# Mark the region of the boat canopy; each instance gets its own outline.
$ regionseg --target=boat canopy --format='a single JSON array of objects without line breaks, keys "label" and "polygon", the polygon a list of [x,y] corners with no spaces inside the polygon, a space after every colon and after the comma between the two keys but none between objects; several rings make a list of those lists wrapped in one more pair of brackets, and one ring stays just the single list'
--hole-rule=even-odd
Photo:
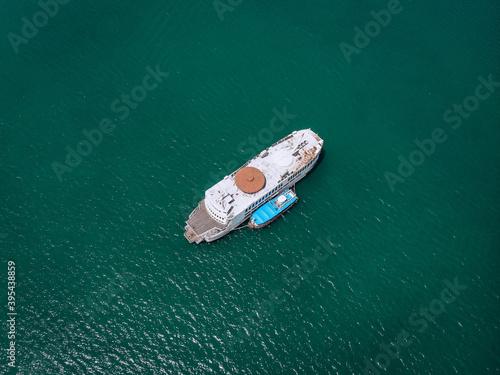
[{"label": "boat canopy", "polygon": [[267,203],[254,213],[252,217],[254,220],[256,225],[261,225],[266,222],[270,220],[276,216],[276,210],[274,210],[271,204]]}]

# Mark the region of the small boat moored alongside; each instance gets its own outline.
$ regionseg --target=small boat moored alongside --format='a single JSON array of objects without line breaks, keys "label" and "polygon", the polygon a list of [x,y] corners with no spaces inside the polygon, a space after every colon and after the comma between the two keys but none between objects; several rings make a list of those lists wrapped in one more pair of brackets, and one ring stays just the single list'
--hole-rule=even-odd
[{"label": "small boat moored alongside", "polygon": [[261,228],[269,224],[281,215],[296,203],[297,203],[298,199],[294,191],[289,189],[284,192],[268,202],[262,206],[256,211],[253,214],[250,219],[248,226],[254,229]]}]

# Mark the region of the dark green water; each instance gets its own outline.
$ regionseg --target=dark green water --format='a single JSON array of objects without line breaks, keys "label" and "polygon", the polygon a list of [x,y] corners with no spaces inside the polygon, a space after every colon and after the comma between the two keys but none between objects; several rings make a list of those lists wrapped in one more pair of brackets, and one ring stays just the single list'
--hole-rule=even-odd
[{"label": "dark green water", "polygon": [[[500,374],[499,186],[500,86],[482,80],[500,82],[500,4],[493,0],[388,3],[394,13],[385,27],[369,24],[373,39],[346,59],[339,45],[344,42],[354,46],[355,27],[362,29],[375,18],[369,12],[387,9],[388,2],[294,1],[269,3],[244,0],[220,18],[211,1],[187,1],[171,3],[116,1],[94,4],[73,1],[52,9],[53,18],[35,17],[40,27],[36,35],[22,40],[23,17],[30,21],[41,9],[34,1],[2,2],[1,22],[0,123],[0,216],[2,349],[8,348],[7,263],[15,262],[15,367],[9,367],[6,351],[2,350],[0,373],[15,374],[353,374]],[[282,218],[261,231],[239,230],[211,244],[191,245],[183,237],[184,222],[205,189],[260,150],[296,129],[312,128],[325,140],[322,162],[296,188],[301,202]],[[69,160],[73,167],[64,166],[68,146],[76,151],[84,133],[100,127],[109,132],[100,137],[93,132],[96,145],[81,143],[82,160]],[[270,129],[270,121],[285,110],[290,118]],[[415,140],[423,142],[429,156],[419,152]],[[400,156],[405,159],[399,176]]]}]

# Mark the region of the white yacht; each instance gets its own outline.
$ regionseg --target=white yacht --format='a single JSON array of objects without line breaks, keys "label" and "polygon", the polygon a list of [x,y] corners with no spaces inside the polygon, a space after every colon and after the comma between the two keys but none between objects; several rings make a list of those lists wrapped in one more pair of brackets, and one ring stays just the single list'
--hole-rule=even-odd
[{"label": "white yacht", "polygon": [[317,161],[323,145],[323,140],[309,128],[304,130],[296,131],[270,146],[231,174],[207,190],[203,199],[189,216],[184,234],[188,241],[199,243],[203,241],[211,242],[222,237],[235,229],[249,218],[255,210],[296,183],[308,173]]}]

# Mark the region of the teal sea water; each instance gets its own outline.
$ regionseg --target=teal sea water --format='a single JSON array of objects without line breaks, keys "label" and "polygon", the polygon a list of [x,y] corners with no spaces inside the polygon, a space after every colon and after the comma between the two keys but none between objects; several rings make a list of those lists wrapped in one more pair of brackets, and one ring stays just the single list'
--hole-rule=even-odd
[{"label": "teal sea water", "polygon": [[[2,1],[0,57],[0,149],[1,349],[8,349],[15,340],[15,363],[1,350],[0,374],[459,374],[500,374],[499,226],[500,60],[500,4],[495,0],[418,2],[357,1],[269,2],[245,0],[219,3],[223,21],[211,1],[139,2],[113,0],[93,4],[73,1],[47,8],[53,15],[45,17],[36,1]],[[322,161],[296,188],[300,202],[270,226],[259,231],[239,230],[214,243],[189,244],[183,236],[184,223],[205,188],[247,161],[253,155],[294,130],[311,128],[325,140]],[[8,305],[8,261],[15,266],[15,309]],[[354,36],[366,27],[372,37]],[[386,26],[378,27],[371,10]],[[67,157],[68,150],[87,155]],[[7,322],[15,311],[15,325]]]}]

